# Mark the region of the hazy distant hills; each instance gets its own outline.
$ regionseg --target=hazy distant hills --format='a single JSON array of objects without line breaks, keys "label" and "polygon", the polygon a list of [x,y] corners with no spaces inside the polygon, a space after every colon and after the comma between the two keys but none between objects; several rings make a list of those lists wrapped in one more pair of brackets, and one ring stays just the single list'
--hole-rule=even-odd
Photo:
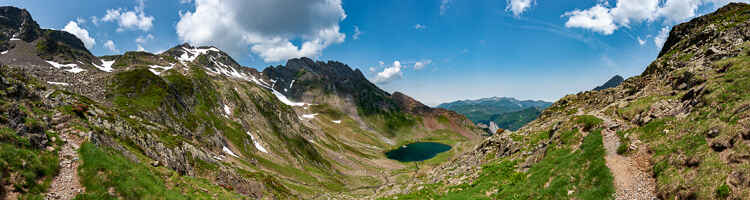
[{"label": "hazy distant hills", "polygon": [[455,111],[455,112],[466,115],[469,119],[476,123],[482,123],[487,124],[492,120],[501,128],[506,129],[515,130],[535,119],[540,114],[542,110],[553,103],[536,100],[519,100],[509,97],[492,97],[473,100],[463,100],[440,104],[436,107]]}]

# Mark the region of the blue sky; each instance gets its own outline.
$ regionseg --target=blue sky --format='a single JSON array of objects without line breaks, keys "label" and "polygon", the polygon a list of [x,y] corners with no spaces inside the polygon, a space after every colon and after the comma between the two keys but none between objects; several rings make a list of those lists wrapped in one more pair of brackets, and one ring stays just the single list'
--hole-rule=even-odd
[{"label": "blue sky", "polygon": [[88,0],[50,1],[0,0],[2,4],[27,8],[42,27],[69,31],[79,36],[95,55],[121,54],[126,51],[144,50],[157,53],[184,42],[196,45],[214,45],[230,53],[241,64],[262,70],[265,66],[282,64],[290,57],[307,56],[322,60],[338,60],[363,71],[367,77],[388,91],[400,91],[431,105],[454,100],[501,96],[552,101],[564,96],[593,88],[616,74],[627,77],[640,74],[656,56],[670,26],[709,12],[729,2],[729,0],[608,0],[558,1],[532,0],[252,0],[116,0],[112,1]]}]

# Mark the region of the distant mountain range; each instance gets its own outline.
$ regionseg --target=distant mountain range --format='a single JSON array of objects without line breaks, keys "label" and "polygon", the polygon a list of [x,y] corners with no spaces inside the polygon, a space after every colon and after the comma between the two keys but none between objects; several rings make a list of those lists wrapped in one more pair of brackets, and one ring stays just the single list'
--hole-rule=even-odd
[{"label": "distant mountain range", "polygon": [[516,130],[529,122],[534,120],[542,111],[553,103],[536,100],[519,100],[509,97],[492,97],[473,100],[463,100],[440,104],[436,107],[451,110],[464,115],[475,123],[489,124],[490,121],[495,122],[500,128],[512,130]]}]

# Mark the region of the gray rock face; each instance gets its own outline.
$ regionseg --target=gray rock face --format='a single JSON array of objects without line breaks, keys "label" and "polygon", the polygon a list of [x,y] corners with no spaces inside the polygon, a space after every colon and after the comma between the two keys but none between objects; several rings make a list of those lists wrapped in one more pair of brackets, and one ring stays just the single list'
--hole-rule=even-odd
[{"label": "gray rock face", "polygon": [[0,40],[6,41],[12,38],[17,38],[25,41],[30,42],[35,40],[41,36],[41,30],[39,26],[32,18],[30,14],[27,10],[9,6],[0,7]]}]

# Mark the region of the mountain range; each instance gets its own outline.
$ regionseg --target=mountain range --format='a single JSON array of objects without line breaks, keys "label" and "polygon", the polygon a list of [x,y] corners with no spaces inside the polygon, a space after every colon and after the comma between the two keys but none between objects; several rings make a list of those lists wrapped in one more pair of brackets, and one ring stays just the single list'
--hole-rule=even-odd
[{"label": "mountain range", "polygon": [[428,168],[462,154],[481,139],[481,131],[463,116],[444,109],[433,109],[401,93],[388,93],[369,82],[359,70],[335,61],[322,62],[306,58],[291,59],[284,65],[268,67],[261,71],[238,64],[231,56],[216,47],[204,46],[178,45],[162,53],[135,52],[99,57],[92,55],[78,38],[67,32],[40,28],[27,10],[12,7],[0,7],[0,78],[2,83],[0,129],[1,158],[0,195],[9,199],[117,199],[243,199],[270,199],[359,198],[373,195],[392,184],[407,182],[409,164],[386,159],[384,152],[414,141],[440,142],[452,146],[451,150],[423,164]]},{"label": "mountain range", "polygon": [[508,97],[493,97],[474,100],[463,100],[440,104],[436,107],[451,110],[464,115],[475,123],[479,123],[488,125],[493,121],[500,128],[511,130],[516,130],[534,119],[547,107],[553,103],[543,101],[527,100],[523,101]]},{"label": "mountain range", "polygon": [[[7,199],[746,199],[750,189],[750,4],[731,3],[718,10],[673,27],[656,59],[640,74],[607,89],[570,94],[549,105],[536,101],[525,102],[507,98],[460,101],[432,108],[400,92],[388,93],[367,80],[361,72],[335,60],[326,62],[303,58],[289,59],[286,64],[258,70],[238,64],[231,56],[216,47],[181,44],[159,54],[136,52],[107,56],[93,56],[77,37],[65,32],[40,28],[26,9],[0,6],[0,166],[0,197]],[[485,106],[491,112],[535,108],[546,105],[540,115],[519,129],[485,137],[472,119],[448,109],[464,109],[475,117],[491,117],[478,106]],[[413,142],[435,142],[450,145],[450,150],[420,162],[400,162],[386,158],[385,151],[403,149]],[[499,101],[510,103],[492,107]]]}]

